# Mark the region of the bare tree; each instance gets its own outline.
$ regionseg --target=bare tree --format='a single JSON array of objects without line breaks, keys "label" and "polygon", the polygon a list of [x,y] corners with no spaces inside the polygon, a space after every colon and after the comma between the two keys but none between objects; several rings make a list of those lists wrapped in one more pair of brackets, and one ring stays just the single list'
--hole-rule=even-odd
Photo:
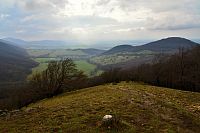
[{"label": "bare tree", "polygon": [[33,75],[30,79],[30,82],[32,85],[40,94],[45,95],[49,97],[60,93],[66,90],[71,90],[76,88],[73,87],[77,87],[77,89],[81,87],[81,85],[84,86],[83,84],[85,84],[82,82],[86,82],[86,77],[83,72],[76,69],[76,66],[71,59],[64,59],[66,60],[54,61],[50,62],[47,69],[41,73],[37,73]]}]

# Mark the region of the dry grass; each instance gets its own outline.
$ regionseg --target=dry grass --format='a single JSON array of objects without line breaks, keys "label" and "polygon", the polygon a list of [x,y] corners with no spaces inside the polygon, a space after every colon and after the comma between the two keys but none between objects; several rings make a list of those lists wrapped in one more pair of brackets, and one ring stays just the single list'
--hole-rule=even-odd
[{"label": "dry grass", "polygon": [[[109,84],[85,89],[68,93],[49,99],[45,99],[22,109],[22,110],[0,118],[0,131],[5,132],[20,132],[18,133],[27,132],[27,133],[34,132],[62,132],[66,133],[77,132],[128,132],[170,132],[168,133],[179,132],[183,133],[186,132],[200,132],[200,93],[196,93],[181,91],[158,87],[151,86],[132,82],[128,83],[123,82],[116,85]],[[118,117],[124,126],[120,130],[101,128],[101,121],[104,115],[111,114]]]}]

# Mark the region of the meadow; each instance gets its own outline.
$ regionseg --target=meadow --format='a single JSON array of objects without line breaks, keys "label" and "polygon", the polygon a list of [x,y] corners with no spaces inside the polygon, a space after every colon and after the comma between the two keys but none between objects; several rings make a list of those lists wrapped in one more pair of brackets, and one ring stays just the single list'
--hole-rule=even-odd
[{"label": "meadow", "polygon": [[[182,91],[159,87],[152,86],[140,83],[130,82],[123,82],[116,84],[108,84],[84,89],[66,93],[60,95],[49,99],[45,99],[35,103],[31,104],[27,107],[25,107],[18,111],[12,111],[9,115],[0,117],[0,131],[12,133],[31,132],[58,132],[62,133],[69,132],[92,133],[104,132],[111,133],[118,132],[122,133],[147,132],[162,132],[173,133],[177,132],[186,133],[184,132],[194,133],[200,131],[200,108],[199,110],[200,93]],[[110,114],[118,118],[120,122],[114,127],[116,128],[102,126],[102,120],[103,116],[109,114]]]},{"label": "meadow", "polygon": [[[91,77],[89,76],[93,76],[101,74],[103,72],[100,70],[98,70],[96,65],[90,63],[86,60],[75,60],[74,63],[76,64],[77,68],[78,69],[82,71],[88,76]],[[32,73],[37,73],[43,71],[47,68],[48,64],[48,62],[55,60],[59,60],[56,58],[35,58],[34,60],[40,64],[36,67],[32,69]]]},{"label": "meadow", "polygon": [[30,56],[35,57],[43,57],[54,58],[58,57],[71,56],[86,56],[88,55],[81,50],[77,49],[73,50],[74,49],[29,49],[27,50]]},{"label": "meadow", "polygon": [[78,49],[28,49],[27,51],[32,58],[34,60],[40,64],[36,67],[32,69],[32,73],[35,73],[40,72],[46,69],[48,65],[49,62],[55,60],[59,60],[63,58],[69,58],[73,60],[79,70],[81,70],[87,75],[90,77],[91,76],[93,76],[101,74],[102,72],[101,70],[97,69],[97,66],[88,62],[87,59],[92,55],[90,55],[86,53],[82,51],[84,50]]},{"label": "meadow", "polygon": [[121,52],[113,54],[106,55],[102,55],[94,57],[91,58],[90,61],[96,64],[103,65],[108,65],[120,63],[126,62],[139,58],[149,57],[156,54],[157,53],[147,50],[142,50],[144,51],[134,52]]},{"label": "meadow", "polygon": [[87,62],[89,61],[83,60],[77,60],[79,61],[74,61],[74,62],[79,70],[83,70],[81,71],[85,72],[85,74],[89,76],[93,76],[101,74],[103,72],[100,70],[98,70],[96,65],[89,63]]}]

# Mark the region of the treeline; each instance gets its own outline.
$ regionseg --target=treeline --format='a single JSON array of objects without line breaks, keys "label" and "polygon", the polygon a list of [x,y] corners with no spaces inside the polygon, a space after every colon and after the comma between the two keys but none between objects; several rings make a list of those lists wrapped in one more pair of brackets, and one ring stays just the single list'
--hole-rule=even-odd
[{"label": "treeline", "polygon": [[161,54],[155,57],[154,61],[150,64],[145,64],[126,70],[125,70],[114,68],[107,71],[98,77],[94,77],[92,83],[97,84],[101,82],[102,83],[118,82],[123,81],[140,81],[153,85],[166,87],[190,91],[195,91],[200,92],[200,48],[199,46],[197,47],[190,49],[192,50],[188,50],[181,48],[180,47],[179,52],[173,55],[161,55]]},{"label": "treeline", "polygon": [[15,62],[15,59],[2,59],[0,58],[1,62],[0,60],[0,83],[17,82],[21,82],[25,80],[27,76],[27,75],[31,73],[31,69],[36,66],[37,66],[37,63],[31,60],[24,60],[26,59],[22,60],[16,60]]}]

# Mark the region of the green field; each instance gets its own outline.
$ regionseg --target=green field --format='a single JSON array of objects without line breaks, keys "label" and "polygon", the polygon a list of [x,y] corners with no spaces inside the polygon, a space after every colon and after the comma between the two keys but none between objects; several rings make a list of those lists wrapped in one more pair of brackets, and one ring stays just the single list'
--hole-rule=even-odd
[{"label": "green field", "polygon": [[36,62],[43,63],[47,63],[51,61],[58,60],[55,58],[36,58],[34,59]]},{"label": "green field", "polygon": [[[93,76],[98,75],[102,73],[102,71],[97,69],[96,66],[96,65],[88,63],[86,60],[77,60],[79,61],[74,61],[75,65],[76,63],[77,69],[82,70],[85,74],[89,76]],[[58,60],[55,58],[35,58],[34,60],[40,64],[36,67],[32,69],[32,73],[35,73],[43,71],[47,68],[48,64],[48,62],[54,60]]]},{"label": "green field", "polygon": [[89,75],[87,76],[92,76],[100,74],[102,71],[101,70],[97,70],[96,67],[96,65],[88,63],[88,62],[84,60],[80,60],[78,61],[74,61],[74,62],[79,70],[83,70],[81,71],[85,72],[85,74]]},{"label": "green field", "polygon": [[51,53],[53,52],[53,50],[43,49],[37,50],[39,49],[28,49],[27,51],[30,56],[33,57],[47,56]]},{"label": "green field", "polygon": [[117,55],[113,54],[115,55],[105,55],[91,58],[90,61],[98,64],[105,65],[115,64],[117,63],[126,62],[135,58],[136,58],[136,56],[124,55]]},{"label": "green field", "polygon": [[50,61],[57,60],[54,58],[35,58],[34,60],[40,64],[36,67],[32,69],[32,73],[38,73],[43,71],[47,68],[49,60]]},{"label": "green field", "polygon": [[129,62],[127,61],[133,60],[137,58],[151,56],[155,54],[154,52],[147,50],[142,50],[144,51],[134,52],[124,52],[108,55],[103,55],[95,57],[93,57],[89,60],[92,62],[96,64],[105,65],[115,64],[125,62]]},{"label": "green field", "polygon": [[46,69],[48,65],[48,63],[40,63],[38,66],[32,69],[32,73],[38,73],[43,71],[46,70]]},{"label": "green field", "polygon": [[[109,55],[104,55],[96,56],[92,57],[83,51],[79,49],[49,49],[51,50],[45,49],[28,49],[28,53],[29,53],[31,57],[36,58],[36,61],[42,63],[47,63],[51,57],[52,60],[56,59],[65,58],[70,58],[74,60],[86,60],[88,59],[95,64],[106,65],[108,65],[120,63],[127,62],[131,60],[138,59],[136,58],[151,56],[155,54],[154,52],[147,50],[140,51],[136,52],[122,52]],[[82,67],[78,67],[80,68],[87,71],[87,75],[88,73],[89,72],[85,69],[84,68],[85,65],[89,65],[85,63],[83,66],[83,69]],[[87,67],[92,68],[91,64]]]},{"label": "green field", "polygon": [[[115,85],[110,84],[98,86],[67,93],[48,99],[43,100],[23,108],[20,111],[11,113],[9,115],[0,117],[0,132],[19,133],[26,132],[45,133],[49,132],[66,133],[113,133],[117,132],[124,133],[140,133],[144,132],[153,133],[174,133],[178,132],[183,133],[198,133],[200,130],[200,93],[188,92],[152,86],[131,82],[127,83],[123,82]],[[102,126],[102,120],[103,116],[109,114],[110,114],[118,118],[119,122],[115,127],[117,128],[105,127]]]},{"label": "green field", "polygon": [[87,54],[82,51],[78,49],[72,50],[74,49],[55,49],[51,50],[50,48],[50,50],[46,49],[29,49],[27,50],[30,56],[35,57],[46,57],[53,58],[60,57],[71,56],[69,57],[77,56],[75,57],[83,56],[87,56]]},{"label": "green field", "polygon": [[68,49],[64,50],[65,49],[61,50],[56,50],[49,55],[50,57],[54,57],[67,56],[82,56],[87,55],[87,54],[80,50],[72,50]]}]

